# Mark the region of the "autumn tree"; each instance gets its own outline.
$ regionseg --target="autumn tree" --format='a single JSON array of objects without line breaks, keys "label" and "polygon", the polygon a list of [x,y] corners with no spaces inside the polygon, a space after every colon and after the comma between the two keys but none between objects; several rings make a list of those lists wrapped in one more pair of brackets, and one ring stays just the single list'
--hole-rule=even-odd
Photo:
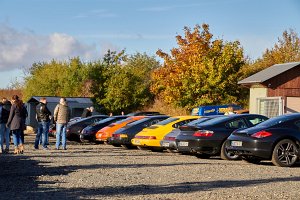
[{"label": "autumn tree", "polygon": [[209,26],[203,23],[202,27],[197,24],[193,30],[187,27],[184,28],[184,37],[180,35],[176,36],[178,47],[172,49],[170,55],[160,50],[157,51],[157,55],[164,59],[163,67],[156,70],[152,75],[153,82],[151,88],[152,92],[157,95],[166,102],[174,105],[188,109],[196,106],[205,105],[231,103],[237,103],[240,99],[240,89],[237,84],[240,69],[244,64],[243,49],[238,41],[230,42],[226,42],[221,39],[217,39],[213,40],[213,36],[209,31]]}]

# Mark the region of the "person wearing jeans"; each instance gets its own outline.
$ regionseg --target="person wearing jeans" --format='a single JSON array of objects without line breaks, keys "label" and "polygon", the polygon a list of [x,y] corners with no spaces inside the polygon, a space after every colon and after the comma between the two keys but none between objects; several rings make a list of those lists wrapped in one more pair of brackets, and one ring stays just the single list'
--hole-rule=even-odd
[{"label": "person wearing jeans", "polygon": [[59,104],[55,107],[54,112],[54,120],[56,123],[56,149],[58,150],[60,146],[60,137],[61,139],[61,144],[63,149],[66,150],[66,132],[67,124],[70,118],[70,111],[67,102],[65,98],[61,98]]},{"label": "person wearing jeans", "polygon": [[10,129],[12,132],[13,136],[13,140],[15,148],[14,152],[15,154],[22,153],[24,149],[21,137],[21,131],[24,130],[24,126],[23,119],[26,118],[26,115],[23,108],[24,108],[24,106],[22,102],[17,95],[13,95],[12,98],[12,105],[10,111],[9,117],[7,123],[6,122],[6,127],[10,127]]},{"label": "person wearing jeans", "polygon": [[48,149],[47,144],[47,139],[46,141],[47,135],[48,130],[49,132],[49,122],[45,121],[40,121],[42,122],[38,122],[38,126],[37,133],[35,140],[34,148],[37,149],[38,149],[38,147],[40,142],[40,138],[42,138],[42,142],[41,144],[43,148],[44,149]]},{"label": "person wearing jeans", "polygon": [[44,96],[40,99],[40,103],[36,106],[36,116],[38,123],[38,125],[36,137],[34,147],[36,149],[38,149],[39,145],[40,138],[42,135],[42,146],[44,150],[48,150],[47,143],[48,134],[49,130],[50,120],[51,113],[47,107],[47,100]]},{"label": "person wearing jeans", "polygon": [[[4,97],[3,96],[2,101],[0,107],[0,141],[2,153],[7,153],[9,152],[10,142],[10,129],[7,127],[6,126],[7,121],[8,121],[11,105],[11,103]],[[4,147],[4,140],[6,145],[5,146],[5,150]]]}]

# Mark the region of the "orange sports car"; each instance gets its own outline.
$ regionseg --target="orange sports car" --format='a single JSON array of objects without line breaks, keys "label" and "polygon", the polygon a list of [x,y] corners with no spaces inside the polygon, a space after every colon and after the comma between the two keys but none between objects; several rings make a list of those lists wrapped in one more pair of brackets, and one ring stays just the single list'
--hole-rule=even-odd
[{"label": "orange sports car", "polygon": [[110,125],[103,128],[99,130],[96,134],[96,141],[104,142],[106,143],[111,136],[112,138],[112,134],[117,130],[125,126],[129,123],[145,118],[145,116],[131,116],[123,120],[110,124]]}]

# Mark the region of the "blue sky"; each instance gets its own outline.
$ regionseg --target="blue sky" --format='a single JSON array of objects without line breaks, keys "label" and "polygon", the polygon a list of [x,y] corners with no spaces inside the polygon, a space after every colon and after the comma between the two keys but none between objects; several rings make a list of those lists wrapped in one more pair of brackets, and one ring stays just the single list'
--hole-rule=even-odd
[{"label": "blue sky", "polygon": [[88,61],[97,59],[102,57],[108,49],[119,51],[125,49],[128,54],[133,54],[137,52],[155,56],[155,52],[160,49],[166,52],[177,45],[175,38],[176,34],[183,35],[184,25],[192,28],[197,24],[207,23],[210,27],[210,31],[215,37],[230,41],[239,40],[247,56],[253,59],[260,57],[266,48],[272,48],[284,31],[292,28],[300,35],[300,0],[294,0],[158,0],[23,0],[0,0],[0,88],[5,88],[13,81],[23,79],[23,68],[30,67],[32,63],[54,59],[64,60],[74,56],[80,56],[82,60]]}]

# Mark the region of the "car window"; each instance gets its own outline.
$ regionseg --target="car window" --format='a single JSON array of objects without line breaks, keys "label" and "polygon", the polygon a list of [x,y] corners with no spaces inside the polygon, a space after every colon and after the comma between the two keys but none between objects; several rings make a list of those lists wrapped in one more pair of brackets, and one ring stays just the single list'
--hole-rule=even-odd
[{"label": "car window", "polygon": [[226,124],[225,126],[232,129],[247,128],[247,126],[244,120],[242,119],[236,119],[227,123]]},{"label": "car window", "polygon": [[170,123],[179,119],[180,118],[176,118],[170,117],[172,118],[169,118],[158,123],[156,124],[159,125],[165,125]]},{"label": "car window", "polygon": [[250,116],[252,117],[247,117],[246,119],[249,123],[250,125],[254,126],[262,122],[267,120],[269,118],[266,118],[258,116]]},{"label": "car window", "polygon": [[277,125],[285,122],[291,120],[290,118],[285,115],[280,115],[282,116],[278,116],[267,120],[257,125],[257,126],[262,127],[269,127]]},{"label": "car window", "polygon": [[188,120],[184,120],[176,123],[171,126],[174,128],[179,128],[179,127],[188,123],[197,119],[186,119]]}]

